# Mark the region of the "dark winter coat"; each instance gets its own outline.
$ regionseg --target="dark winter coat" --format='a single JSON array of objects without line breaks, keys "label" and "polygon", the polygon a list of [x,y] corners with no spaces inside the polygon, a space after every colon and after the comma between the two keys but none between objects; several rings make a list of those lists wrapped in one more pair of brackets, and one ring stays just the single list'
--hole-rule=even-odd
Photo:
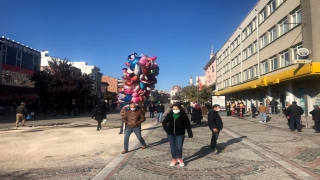
[{"label": "dark winter coat", "polygon": [[219,131],[223,129],[223,125],[222,120],[220,116],[217,111],[211,110],[210,110],[208,114],[208,125],[210,130],[214,130],[212,129],[217,128]]},{"label": "dark winter coat", "polygon": [[287,108],[287,116],[292,117],[301,117],[301,116],[304,112],[304,111],[301,107],[294,104],[291,105],[291,106]]},{"label": "dark winter coat", "polygon": [[315,109],[311,111],[310,114],[312,115],[312,119],[316,121],[320,121],[320,109]]},{"label": "dark winter coat", "polygon": [[201,109],[196,109],[194,108],[192,112],[191,119],[191,121],[195,122],[200,123],[203,117],[202,118],[202,114]]},{"label": "dark winter coat", "polygon": [[165,118],[162,123],[163,128],[169,136],[170,135],[183,135],[185,134],[185,130],[187,130],[188,136],[190,138],[194,137],[193,136],[189,119],[187,115],[183,113],[176,119],[173,118],[173,113],[171,110]]},{"label": "dark winter coat", "polygon": [[101,121],[106,118],[106,112],[105,111],[101,109],[97,109],[93,115],[92,118],[93,118],[98,121]]},{"label": "dark winter coat", "polygon": [[155,110],[155,106],[150,104],[149,106],[149,110],[150,112],[154,112]]},{"label": "dark winter coat", "polygon": [[160,104],[157,105],[155,110],[158,112],[160,112],[164,113],[165,111],[164,106],[162,105],[158,105]]}]

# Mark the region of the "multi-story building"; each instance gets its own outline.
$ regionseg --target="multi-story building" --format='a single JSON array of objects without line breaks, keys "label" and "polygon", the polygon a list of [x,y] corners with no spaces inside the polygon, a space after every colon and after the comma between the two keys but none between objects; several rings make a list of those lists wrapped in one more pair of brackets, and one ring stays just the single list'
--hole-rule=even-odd
[{"label": "multi-story building", "polygon": [[92,94],[92,101],[91,101],[94,105],[101,104],[101,101],[103,97],[101,91],[101,83],[102,73],[100,72],[100,68],[95,66],[87,65],[87,62],[73,62],[73,66],[80,69],[82,73],[91,74],[94,82],[93,86],[93,90],[91,96]]},{"label": "multi-story building", "polygon": [[207,86],[212,88],[213,92],[216,88],[216,59],[213,51],[213,47],[212,46],[210,57],[210,59],[203,69],[205,72],[204,83],[202,80],[201,82]]},{"label": "multi-story building", "polygon": [[107,89],[105,89],[109,92],[116,93],[118,93],[118,78],[116,78],[108,76],[102,76],[101,81],[101,82],[109,84],[107,85]]},{"label": "multi-story building", "polygon": [[0,71],[1,75],[0,82],[0,99],[7,101],[6,103],[10,104],[14,104],[18,105],[22,101],[36,101],[36,92],[34,89],[34,84],[28,78],[36,71],[40,70],[40,51],[36,50],[24,45],[9,39],[2,36],[0,39],[1,52],[0,55]]},{"label": "multi-story building", "polygon": [[216,54],[217,62],[217,95],[225,95],[227,99],[233,98],[243,101],[247,106],[251,103],[257,104],[261,102],[265,103],[269,100],[274,99],[278,101],[280,106],[285,106],[287,102],[296,101],[301,107],[305,109],[306,115],[313,109],[313,105],[320,105],[320,83],[319,79],[320,67],[320,4],[320,0],[260,0],[252,9],[228,40]]}]

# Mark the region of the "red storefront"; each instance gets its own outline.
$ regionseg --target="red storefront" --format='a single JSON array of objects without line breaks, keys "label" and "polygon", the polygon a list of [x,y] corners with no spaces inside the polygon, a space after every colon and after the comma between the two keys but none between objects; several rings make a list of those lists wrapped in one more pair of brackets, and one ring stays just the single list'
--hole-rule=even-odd
[{"label": "red storefront", "polygon": [[1,77],[2,83],[0,86],[0,99],[6,99],[6,101],[32,101],[36,99],[36,92],[34,89],[34,85],[31,81],[30,83],[29,77],[34,73],[34,71],[14,66],[6,64],[2,64],[2,68]]}]

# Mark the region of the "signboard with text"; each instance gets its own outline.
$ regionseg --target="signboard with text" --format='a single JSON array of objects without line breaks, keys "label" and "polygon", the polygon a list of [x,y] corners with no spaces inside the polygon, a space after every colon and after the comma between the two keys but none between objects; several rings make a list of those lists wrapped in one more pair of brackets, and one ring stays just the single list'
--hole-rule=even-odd
[{"label": "signboard with text", "polygon": [[224,110],[222,111],[226,110],[226,105],[225,96],[212,96],[212,102],[211,100],[212,104],[212,105],[216,104],[220,105],[220,110]]}]

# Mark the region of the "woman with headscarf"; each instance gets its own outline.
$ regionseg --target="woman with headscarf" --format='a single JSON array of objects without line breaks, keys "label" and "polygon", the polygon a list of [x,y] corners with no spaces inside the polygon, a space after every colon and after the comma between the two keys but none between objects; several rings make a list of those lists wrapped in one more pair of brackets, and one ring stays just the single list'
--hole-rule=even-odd
[{"label": "woman with headscarf", "polygon": [[194,123],[198,123],[197,124],[201,123],[201,121],[203,117],[202,118],[202,113],[200,108],[198,104],[195,104],[194,108],[193,109],[191,117],[191,121]]},{"label": "woman with headscarf", "polygon": [[309,113],[312,115],[312,119],[314,120],[315,124],[315,131],[316,129],[315,133],[320,133],[320,109],[318,105],[313,106],[316,108]]},{"label": "woman with headscarf", "polygon": [[182,158],[182,152],[183,144],[185,136],[185,130],[187,130],[188,135],[189,139],[193,139],[193,135],[189,119],[187,115],[182,109],[180,105],[174,104],[172,108],[165,118],[162,122],[163,129],[164,129],[167,134],[168,139],[170,144],[172,159],[170,166],[175,166],[178,162],[182,168],[185,164]]}]

